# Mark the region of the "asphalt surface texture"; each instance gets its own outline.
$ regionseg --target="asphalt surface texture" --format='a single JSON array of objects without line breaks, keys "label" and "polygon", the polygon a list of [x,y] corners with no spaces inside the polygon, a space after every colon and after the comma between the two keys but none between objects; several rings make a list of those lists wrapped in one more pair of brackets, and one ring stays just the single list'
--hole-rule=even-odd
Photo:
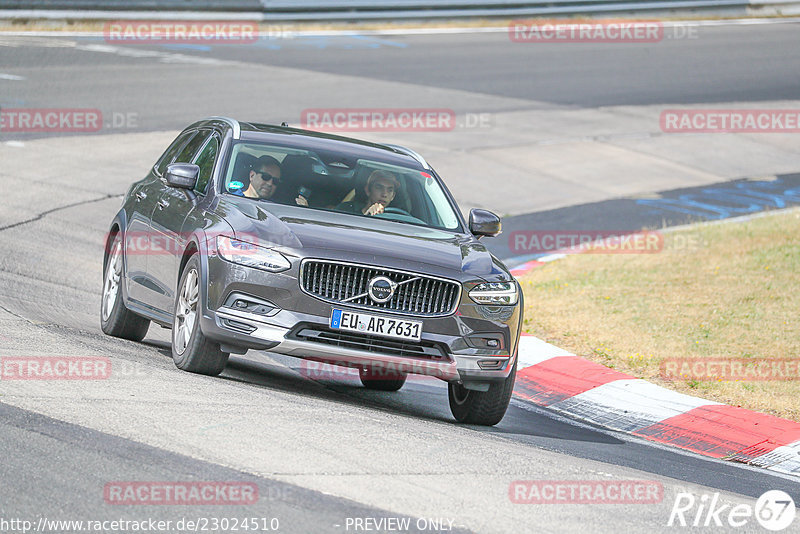
[{"label": "asphalt surface texture", "polygon": [[[767,489],[783,489],[800,502],[798,479],[678,451],[563,418],[514,399],[503,422],[492,428],[457,425],[449,414],[445,384],[432,380],[412,380],[398,393],[369,392],[352,379],[308,380],[297,360],[254,351],[232,360],[221,376],[213,379],[177,371],[169,355],[169,332],[153,325],[142,344],[107,338],[99,330],[103,237],[128,185],[142,176],[179,129],[206,115],[227,115],[270,122],[297,121],[303,109],[314,107],[450,107],[461,113],[517,114],[519,110],[567,111],[585,115],[601,106],[641,106],[743,102],[749,105],[797,99],[800,82],[800,34],[795,23],[763,26],[700,27],[698,38],[651,44],[575,45],[510,44],[506,34],[475,34],[302,38],[264,41],[255,46],[109,46],[97,38],[0,36],[0,105],[4,108],[98,108],[108,121],[133,113],[135,120],[107,123],[101,133],[77,135],[0,132],[0,173],[5,189],[0,220],[0,356],[108,356],[117,370],[107,381],[0,381],[0,517],[30,520],[181,519],[249,517],[278,519],[281,532],[356,532],[356,519],[410,519],[411,531],[566,532],[673,531],[667,524],[677,493],[720,494],[724,503],[751,503]],[[655,504],[524,505],[510,502],[509,485],[516,480],[652,480],[664,485],[664,500]],[[108,504],[103,488],[117,481],[235,481],[258,485],[260,498],[255,504],[236,506],[134,506]],[[601,227],[607,208],[580,209],[594,185],[575,181],[558,191],[564,202],[545,214],[516,209],[511,201],[520,191],[506,192],[509,204],[495,209],[517,213],[520,228],[561,217],[565,225]],[[458,197],[471,187],[486,187],[485,177],[465,172],[449,183]],[[457,159],[469,152],[456,134],[437,146]],[[669,180],[649,177],[644,189],[688,194]],[[659,217],[642,218],[606,219],[606,228],[654,223]],[[720,180],[709,176],[690,187],[702,187]],[[608,189],[601,200],[611,202],[616,190]],[[593,134],[578,123],[575,135]],[[742,532],[760,531],[753,521]],[[790,186],[797,177],[781,174]]]}]

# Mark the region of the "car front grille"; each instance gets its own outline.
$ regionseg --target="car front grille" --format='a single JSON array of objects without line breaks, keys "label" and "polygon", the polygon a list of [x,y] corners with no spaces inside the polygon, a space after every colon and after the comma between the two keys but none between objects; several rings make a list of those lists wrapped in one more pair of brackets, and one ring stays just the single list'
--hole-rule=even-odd
[{"label": "car front grille", "polygon": [[446,350],[440,343],[424,340],[418,342],[389,339],[371,335],[331,330],[308,324],[297,327],[289,337],[301,340],[376,353],[382,353],[397,356],[409,357],[433,361],[449,361]]},{"label": "car front grille", "polygon": [[[460,283],[407,272],[391,270],[368,266],[320,260],[305,260],[301,267],[300,285],[303,291],[325,301],[363,308],[389,311],[402,314],[431,317],[448,315],[454,312],[460,296]],[[398,284],[393,296],[390,300],[384,303],[374,303],[367,293],[368,281],[377,276],[384,276]]]}]

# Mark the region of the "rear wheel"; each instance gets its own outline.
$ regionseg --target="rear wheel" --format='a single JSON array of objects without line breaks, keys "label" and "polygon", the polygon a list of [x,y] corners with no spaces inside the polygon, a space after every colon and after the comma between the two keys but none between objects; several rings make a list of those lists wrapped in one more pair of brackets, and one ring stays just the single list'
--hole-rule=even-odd
[{"label": "rear wheel", "polygon": [[451,411],[456,420],[462,423],[492,426],[500,422],[507,411],[514,385],[516,370],[516,362],[512,371],[508,378],[503,381],[490,384],[489,390],[484,392],[466,389],[462,384],[450,383],[448,387],[448,394]]},{"label": "rear wheel", "polygon": [[212,376],[220,375],[228,360],[229,354],[222,351],[219,344],[205,337],[199,326],[199,318],[202,308],[200,304],[201,293],[200,288],[200,264],[198,256],[194,255],[188,262],[181,276],[176,297],[173,317],[172,340],[172,356],[175,364],[178,368],[190,372]]},{"label": "rear wheel", "polygon": [[365,388],[383,391],[397,391],[402,388],[406,380],[407,375],[399,372],[383,372],[368,368],[366,369],[363,368],[359,370],[360,379]]},{"label": "rear wheel", "polygon": [[122,296],[123,272],[123,253],[122,240],[120,234],[116,234],[110,248],[110,252],[105,267],[103,289],[101,303],[101,330],[108,335],[134,341],[141,341],[145,336],[149,328],[150,321],[135,314],[125,307]]}]

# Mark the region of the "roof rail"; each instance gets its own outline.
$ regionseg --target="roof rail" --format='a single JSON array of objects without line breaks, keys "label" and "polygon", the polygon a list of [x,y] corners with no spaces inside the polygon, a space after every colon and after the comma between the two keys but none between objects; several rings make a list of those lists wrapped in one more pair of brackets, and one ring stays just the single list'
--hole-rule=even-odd
[{"label": "roof rail", "polygon": [[399,145],[389,144],[383,145],[393,149],[394,149],[411,157],[421,164],[425,169],[431,169],[430,165],[426,161],[421,155],[414,151],[408,148]]},{"label": "roof rail", "polygon": [[233,138],[236,140],[240,139],[241,131],[240,125],[238,121],[227,117],[217,116],[212,116],[207,120],[219,120],[225,122],[231,126],[233,130]]}]

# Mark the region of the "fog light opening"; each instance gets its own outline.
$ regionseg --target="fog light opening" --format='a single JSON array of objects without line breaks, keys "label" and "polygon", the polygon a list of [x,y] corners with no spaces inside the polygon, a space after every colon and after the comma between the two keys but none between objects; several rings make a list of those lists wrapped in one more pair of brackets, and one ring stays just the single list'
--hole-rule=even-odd
[{"label": "fog light opening", "polygon": [[241,332],[249,334],[255,331],[256,327],[250,325],[242,322],[236,321],[226,318],[222,318],[222,324],[228,328]]},{"label": "fog light opening", "polygon": [[281,309],[267,300],[257,298],[252,296],[239,293],[233,293],[226,300],[225,306],[231,309],[267,317],[273,316]]}]

